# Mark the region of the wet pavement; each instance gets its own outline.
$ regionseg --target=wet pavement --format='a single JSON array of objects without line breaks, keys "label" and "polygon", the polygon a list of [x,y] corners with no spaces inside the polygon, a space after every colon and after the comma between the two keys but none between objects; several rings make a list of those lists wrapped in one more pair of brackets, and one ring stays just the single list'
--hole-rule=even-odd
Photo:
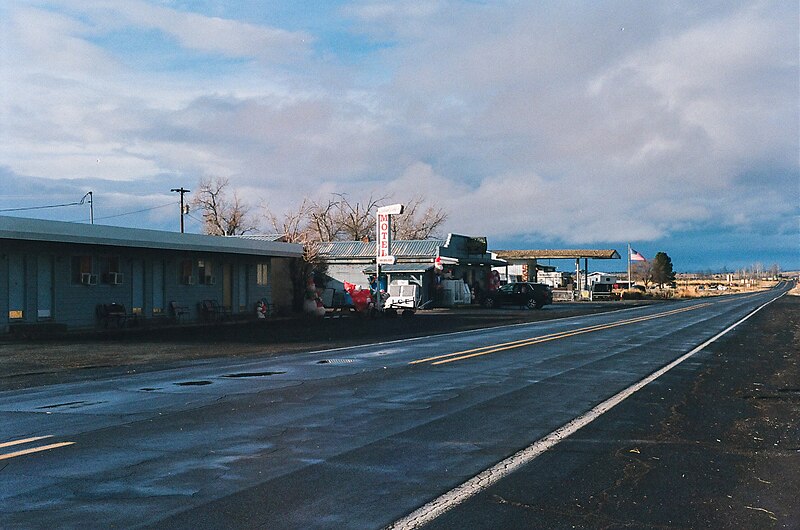
[{"label": "wet pavement", "polygon": [[271,357],[303,352],[364,344],[380,341],[451,332],[621,310],[653,303],[649,301],[626,301],[609,303],[558,303],[536,311],[507,308],[488,310],[476,306],[421,311],[411,318],[363,318],[355,313],[341,318],[310,319],[304,318],[275,318],[264,321],[212,324],[193,324],[169,328],[138,328],[101,330],[78,330],[62,336],[23,340],[7,337],[0,341],[0,391],[96,378],[102,376],[158,370],[193,362],[219,358],[238,359]]},{"label": "wet pavement", "polygon": [[800,328],[800,297],[783,297],[705,351],[630,397],[622,404],[509,477],[441,517],[425,528],[660,528],[800,528]]},{"label": "wet pavement", "polygon": [[[211,528],[381,528],[527,445],[717,333],[774,295],[765,293],[722,300],[661,304],[613,313],[583,316],[317,352],[247,358],[210,359],[132,374],[107,369],[87,371],[91,378],[0,393],[0,443],[16,442],[0,452],[46,444],[71,444],[0,461],[0,526]],[[790,329],[762,354],[730,357],[734,370],[707,348],[529,466],[544,466],[499,483],[500,492],[487,491],[433,523],[449,528],[614,527],[616,520],[670,528],[670,513],[699,495],[690,493],[701,485],[676,477],[643,490],[647,499],[660,499],[661,510],[648,519],[634,509],[644,501],[637,486],[663,460],[674,466],[669,449],[673,445],[694,456],[677,468],[692,471],[723,457],[710,451],[729,437],[713,438],[725,423],[748,419],[745,410],[722,411],[713,428],[693,422],[713,417],[722,389],[709,404],[701,399],[718,385],[713,374],[756,375],[767,391],[762,397],[738,398],[753,408],[772,401],[794,407],[792,386],[770,378],[772,373],[797,382],[797,306],[782,299],[762,310]],[[796,494],[796,457],[790,452],[779,464],[794,475],[778,479],[761,468],[774,457],[765,423],[755,436],[764,442],[763,462],[749,456],[750,425],[745,421],[736,457],[753,464],[756,478],[779,486],[769,491]],[[742,497],[756,517],[769,512],[792,523],[792,511],[777,496],[771,504]],[[767,424],[797,426],[796,407],[766,412]],[[728,474],[718,482],[750,492],[745,474]],[[674,527],[696,527],[712,519],[675,519]],[[746,347],[751,352],[778,328],[757,329],[765,336]],[[790,448],[795,431],[788,430],[779,444]],[[727,492],[711,488],[709,495],[719,502]],[[533,509],[539,497],[552,511]],[[664,425],[681,427],[677,432],[664,431]],[[586,512],[574,512],[574,498]],[[725,473],[738,462],[719,466]],[[714,476],[708,468],[696,476]]]}]

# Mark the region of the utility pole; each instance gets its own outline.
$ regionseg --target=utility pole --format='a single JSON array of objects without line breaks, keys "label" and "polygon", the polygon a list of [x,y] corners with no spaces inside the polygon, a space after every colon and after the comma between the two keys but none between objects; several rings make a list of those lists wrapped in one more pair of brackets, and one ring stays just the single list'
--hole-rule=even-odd
[{"label": "utility pole", "polygon": [[174,189],[169,190],[172,192],[176,192],[180,193],[180,225],[181,233],[184,233],[184,216],[185,212],[184,203],[184,194],[188,193],[192,190],[184,189],[183,187]]},{"label": "utility pole", "polygon": [[[94,225],[93,204],[93,192],[89,190],[82,198],[79,204],[83,204],[86,202],[88,202],[90,207],[90,223]],[[88,201],[86,199],[88,196]]]}]

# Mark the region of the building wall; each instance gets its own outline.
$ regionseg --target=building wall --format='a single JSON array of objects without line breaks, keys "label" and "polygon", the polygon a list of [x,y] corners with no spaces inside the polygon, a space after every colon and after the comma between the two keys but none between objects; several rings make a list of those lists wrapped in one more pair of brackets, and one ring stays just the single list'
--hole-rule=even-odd
[{"label": "building wall", "polygon": [[291,279],[290,270],[293,258],[271,258],[270,282],[272,303],[275,311],[279,313],[286,313],[292,310],[293,286]]},{"label": "building wall", "polygon": [[331,278],[335,280],[334,282],[328,282],[328,286],[339,290],[343,290],[343,282],[349,282],[364,287],[368,287],[368,277],[362,271],[371,264],[366,261],[364,263],[356,264],[340,264],[328,263],[326,274]]},{"label": "building wall", "polygon": [[[230,308],[232,313],[253,313],[256,301],[263,298],[272,301],[274,285],[291,285],[290,280],[281,278],[286,272],[286,266],[273,267],[273,262],[280,263],[289,259],[229,254],[151,250],[102,246],[3,240],[0,244],[0,331],[8,331],[11,325],[50,322],[64,324],[73,329],[97,326],[96,308],[98,304],[118,303],[124,305],[129,315],[136,310],[140,319],[170,317],[169,303],[173,301],[189,310],[183,321],[197,320],[200,316],[198,305],[202,300],[212,299]],[[88,256],[98,280],[96,285],[76,284],[73,261],[81,256]],[[120,285],[104,282],[103,265],[115,260],[122,277]],[[184,259],[191,264],[192,285],[183,283],[181,265]],[[265,264],[271,277],[265,284],[258,281],[258,264]],[[199,264],[202,260],[207,272],[201,280]],[[205,275],[214,277],[211,282],[205,284]]]}]

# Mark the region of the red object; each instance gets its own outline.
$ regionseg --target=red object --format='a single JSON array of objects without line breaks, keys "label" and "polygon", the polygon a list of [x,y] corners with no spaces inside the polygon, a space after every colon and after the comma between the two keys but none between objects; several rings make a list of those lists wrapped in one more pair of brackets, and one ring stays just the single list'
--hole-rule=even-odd
[{"label": "red object", "polygon": [[360,312],[366,310],[373,303],[371,291],[368,289],[357,289],[355,284],[344,282],[344,289],[352,298],[354,308]]}]

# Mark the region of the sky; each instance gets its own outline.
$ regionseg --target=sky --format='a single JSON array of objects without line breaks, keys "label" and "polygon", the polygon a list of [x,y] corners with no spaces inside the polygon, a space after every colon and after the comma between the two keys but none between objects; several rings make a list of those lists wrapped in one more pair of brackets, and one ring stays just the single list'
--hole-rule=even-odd
[{"label": "sky", "polygon": [[[449,213],[445,232],[487,236],[492,249],[615,248],[624,256],[628,242],[648,259],[661,250],[669,254],[677,271],[732,270],[758,263],[800,270],[800,8],[795,1],[483,1],[479,0],[369,1],[212,1],[130,0],[6,1],[0,6],[0,214],[88,223],[89,206],[76,204],[92,190],[95,223],[179,231],[178,187],[194,190],[203,178],[227,178],[233,190],[260,215],[264,207],[276,212],[295,209],[305,197],[322,200],[340,192],[358,201],[371,195],[399,203],[419,197]],[[591,267],[624,270],[624,260]],[[187,231],[201,232],[200,222],[188,216]],[[70,206],[32,210],[13,210],[61,204]]]}]

